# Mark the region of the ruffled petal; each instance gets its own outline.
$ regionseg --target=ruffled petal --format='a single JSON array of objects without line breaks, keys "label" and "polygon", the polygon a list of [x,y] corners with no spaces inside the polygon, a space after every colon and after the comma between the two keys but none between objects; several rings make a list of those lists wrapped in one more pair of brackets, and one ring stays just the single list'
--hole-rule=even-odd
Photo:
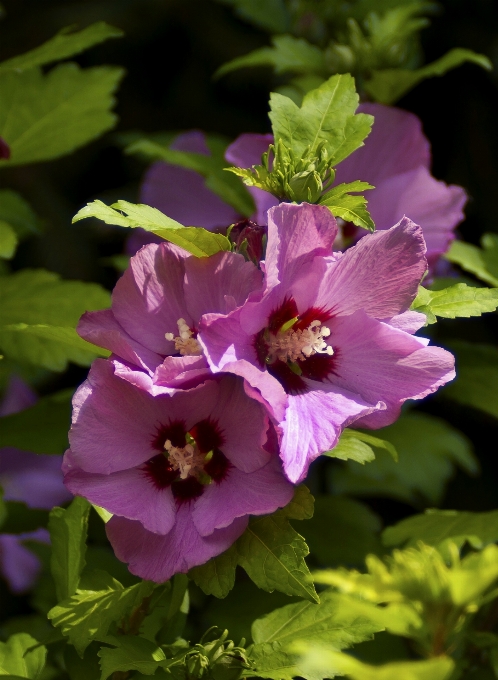
[{"label": "ruffled petal", "polygon": [[247,515],[258,515],[269,514],[286,505],[291,501],[295,489],[285,478],[278,458],[273,457],[265,466],[254,472],[247,474],[235,468],[230,469],[226,478],[218,484],[213,483],[205,489],[204,494],[195,502],[195,506],[192,511],[192,519],[197,529],[203,537],[212,534],[214,530],[229,526],[236,517],[243,517]]},{"label": "ruffled petal", "polygon": [[193,567],[204,563],[213,557],[227,550],[246,528],[248,521],[247,517],[237,518],[230,526],[215,531],[207,537],[201,537],[192,520],[190,506],[184,505],[179,508],[175,525],[167,535],[163,536],[146,531],[140,523],[115,516],[106,525],[106,532],[118,559],[129,564],[129,570],[141,578],[160,583],[166,581],[176,573],[186,573]]},{"label": "ruffled petal", "polygon": [[393,317],[407,310],[417,293],[419,284],[427,268],[425,256],[425,245],[421,228],[405,217],[391,229],[367,235],[360,240],[357,245],[347,250],[339,260],[328,264],[323,273],[315,306],[330,310],[335,316],[351,314],[361,308],[369,315],[380,319]]},{"label": "ruffled petal", "polygon": [[92,503],[102,507],[115,515],[138,521],[149,531],[163,535],[168,533],[175,523],[176,507],[171,488],[158,489],[142,469],[134,468],[117,472],[107,475],[87,473],[71,464],[72,456],[70,450],[65,457],[65,467],[67,471],[64,478],[64,482],[69,490],[76,495],[83,496]]}]

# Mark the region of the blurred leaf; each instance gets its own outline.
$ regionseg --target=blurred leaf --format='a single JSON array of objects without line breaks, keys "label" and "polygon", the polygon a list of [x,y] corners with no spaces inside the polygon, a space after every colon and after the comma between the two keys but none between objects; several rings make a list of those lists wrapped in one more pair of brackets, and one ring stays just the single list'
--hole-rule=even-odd
[{"label": "blurred leaf", "polygon": [[100,640],[107,635],[110,626],[114,623],[121,622],[124,617],[130,615],[142,602],[144,598],[150,596],[154,588],[154,583],[144,581],[125,589],[120,583],[104,572],[94,572],[93,585],[90,579],[86,582],[86,589],[79,589],[70,597],[61,602],[49,612],[48,617],[55,627],[60,627],[81,656],[92,640]]},{"label": "blurred leaf", "polygon": [[301,38],[297,38],[290,35],[278,35],[272,37],[272,47],[264,47],[232,60],[224,64],[217,70],[215,77],[220,77],[232,71],[247,67],[272,66],[277,75],[289,72],[294,73],[304,73],[313,72],[326,75],[326,68],[323,51]]},{"label": "blurred leaf", "polygon": [[163,644],[171,644],[182,635],[189,609],[189,595],[188,588],[189,582],[186,575],[181,573],[175,575],[171,580],[156,588],[150,600],[148,611],[140,627],[140,635],[154,642],[159,642]]},{"label": "blurred leaf", "polygon": [[52,38],[33,50],[0,63],[0,72],[7,70],[15,70],[19,71],[43,65],[70,57],[79,53],[110,38],[122,37],[124,32],[101,21],[91,25],[80,31],[73,32],[75,27],[70,26],[63,29]]},{"label": "blurred leaf", "polygon": [[127,153],[138,154],[195,171],[206,178],[206,186],[242,215],[248,217],[254,213],[255,208],[253,199],[241,181],[232,174],[224,171],[227,165],[224,154],[228,143],[223,139],[210,135],[207,140],[211,155],[184,151],[169,148],[169,143],[165,145],[146,139],[138,139],[125,149]]},{"label": "blurred leaf", "polygon": [[430,509],[423,514],[412,516],[390,527],[386,528],[382,534],[383,543],[387,546],[393,546],[407,543],[411,544],[420,540],[429,545],[438,546],[449,539],[460,547],[467,541],[474,549],[482,549],[486,544],[498,541],[498,510],[480,513]]},{"label": "blurred leaf", "polygon": [[219,2],[234,7],[236,14],[247,21],[272,33],[281,33],[289,30],[290,17],[284,0],[219,0]]},{"label": "blurred leaf", "polygon": [[85,564],[86,543],[90,505],[86,500],[80,497],[76,497],[67,509],[56,507],[51,512],[48,526],[50,533],[52,547],[51,562],[51,570],[55,585],[58,600],[65,600],[75,592],[78,586],[79,580]]},{"label": "blurred leaf", "polygon": [[492,286],[498,287],[498,235],[494,234],[484,234],[481,240],[482,249],[474,245],[457,240],[452,243],[449,250],[444,256],[448,260],[453,263],[458,265],[463,269],[473,274],[478,278]]},{"label": "blurred leaf", "polygon": [[470,287],[464,283],[459,283],[440,290],[428,290],[420,286],[416,299],[412,303],[411,309],[425,314],[427,318],[427,324],[436,323],[436,317],[449,318],[480,316],[484,313],[495,311],[498,306],[498,289]]},{"label": "blurred leaf", "polygon": [[270,97],[271,119],[275,140],[279,140],[297,155],[304,154],[308,146],[314,152],[323,141],[331,162],[337,164],[362,145],[365,138],[369,133],[373,122],[373,117],[366,114],[355,114],[359,101],[355,88],[355,82],[350,74],[332,76],[318,88],[306,94],[300,109],[291,99],[272,92]]},{"label": "blurred leaf", "polygon": [[42,398],[33,406],[20,412],[0,418],[0,447],[12,447],[41,454],[63,454],[68,445],[67,434],[71,419],[71,401],[73,390],[65,390]]},{"label": "blurred leaf", "polygon": [[396,69],[389,69],[374,71],[371,79],[365,82],[365,90],[377,101],[384,104],[392,104],[423,80],[436,76],[442,76],[448,71],[461,65],[466,62],[474,63],[487,70],[492,70],[492,64],[486,56],[474,52],[468,49],[454,48],[439,59],[419,69],[414,70]]},{"label": "blurred leaf", "polygon": [[18,243],[18,239],[15,230],[6,222],[0,219],[0,258],[5,259],[11,259],[15,253]]},{"label": "blurred leaf", "polygon": [[108,224],[131,228],[140,227],[155,234],[164,239],[171,242],[197,257],[206,257],[224,250],[230,250],[230,243],[225,236],[210,232],[202,228],[192,227],[186,227],[165,215],[155,208],[142,204],[134,204],[121,200],[109,207],[98,200],[88,204],[75,215],[73,222],[90,217],[94,217],[103,221]]},{"label": "blurred leaf", "polygon": [[47,652],[46,648],[42,645],[37,647],[31,651],[27,650],[37,645],[37,640],[26,633],[19,633],[11,636],[6,642],[0,642],[0,676],[6,676],[11,675],[32,680],[39,680],[44,668]]},{"label": "blurred leaf", "polygon": [[109,111],[114,104],[113,94],[123,74],[123,70],[115,67],[99,67],[83,70],[71,62],[54,68],[45,76],[38,67],[22,71],[6,71],[0,74],[0,136],[10,145],[11,155],[10,160],[0,160],[0,167],[11,166],[58,158],[89,142],[114,126],[117,116]]},{"label": "blurred leaf", "polygon": [[188,575],[205,594],[209,595],[213,595],[218,598],[225,598],[235,585],[235,573],[238,560],[238,556],[236,548],[233,544],[229,549],[220,555],[213,558],[206,563],[190,570]]},{"label": "blurred leaf", "polygon": [[470,474],[475,474],[478,470],[478,464],[472,453],[471,443],[463,434],[441,419],[423,413],[405,413],[392,425],[377,432],[394,446],[400,458],[397,463],[385,452],[379,451],[374,461],[365,466],[361,466],[349,461],[342,467],[333,471],[333,486],[336,493],[343,493],[373,496],[387,496],[416,505],[427,500],[436,505],[440,500],[446,483],[453,474],[455,464]]},{"label": "blurred leaf", "polygon": [[41,225],[39,219],[32,210],[28,203],[17,193],[9,189],[2,189],[0,192],[0,219],[10,225],[14,230],[20,239],[32,234],[36,234],[41,232]]},{"label": "blurred leaf", "polygon": [[87,648],[81,658],[80,656],[72,645],[65,645],[64,652],[64,665],[66,670],[69,675],[70,680],[98,680],[100,677],[99,659],[97,655],[100,645],[97,643],[92,643]]},{"label": "blurred leaf", "polygon": [[104,308],[110,305],[110,294],[97,284],[74,281],[62,281],[57,274],[43,270],[30,270],[26,269],[7,276],[0,277],[0,304],[2,308],[2,319],[0,327],[0,347],[7,356],[15,361],[32,363],[53,370],[64,370],[69,360],[87,366],[97,354],[103,355],[102,351],[83,340],[76,333],[75,328],[81,315],[85,312]]},{"label": "blurred leaf", "polygon": [[346,428],[342,433],[338,443],[332,450],[324,452],[323,455],[344,460],[350,459],[363,465],[364,463],[374,461],[375,455],[373,448],[378,448],[387,451],[392,457],[394,461],[398,461],[398,455],[395,447],[389,442],[358,430]]},{"label": "blurred leaf", "polygon": [[15,534],[25,533],[34,531],[40,527],[46,527],[48,520],[48,511],[40,509],[32,508],[28,507],[25,503],[13,501],[3,503],[7,514],[4,522],[2,525],[2,532],[6,533]]},{"label": "blurred leaf", "polygon": [[302,526],[302,532],[312,554],[323,566],[333,566],[339,564],[348,564],[358,565],[363,564],[366,555],[370,553],[380,554],[382,550],[379,535],[381,527],[380,518],[371,511],[369,507],[355,500],[343,497],[324,495],[315,497],[315,510],[313,518]]},{"label": "blurred leaf", "polygon": [[450,383],[445,387],[441,395],[464,405],[479,409],[493,416],[498,418],[498,350],[495,346],[472,343],[467,343],[463,341],[452,341],[448,348],[456,354],[457,380]]}]

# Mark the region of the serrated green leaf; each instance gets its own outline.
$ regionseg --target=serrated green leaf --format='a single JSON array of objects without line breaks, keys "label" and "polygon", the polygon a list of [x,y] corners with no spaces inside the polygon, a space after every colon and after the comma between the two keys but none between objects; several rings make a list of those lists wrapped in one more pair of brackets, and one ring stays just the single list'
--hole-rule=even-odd
[{"label": "serrated green leaf", "polygon": [[498,287],[498,236],[495,234],[484,234],[481,240],[482,249],[474,245],[457,240],[452,243],[449,250],[444,256],[449,261],[460,266],[464,270],[473,274],[478,278],[492,286]]},{"label": "serrated green leaf", "polygon": [[473,287],[463,283],[459,283],[440,290],[428,290],[421,287],[418,294],[411,307],[412,310],[426,314],[428,324],[434,323],[437,317],[450,318],[479,316],[486,312],[495,311],[498,306],[498,289],[480,288]]},{"label": "serrated green leaf", "polygon": [[342,433],[338,443],[332,450],[324,452],[323,455],[344,460],[350,459],[362,465],[375,459],[375,454],[372,448],[379,448],[385,450],[392,456],[393,460],[397,461],[398,455],[394,446],[389,442],[357,430],[346,428]]},{"label": "serrated green leaf", "polygon": [[71,398],[74,390],[65,390],[42,398],[33,406],[20,412],[5,416],[0,418],[0,447],[12,447],[41,454],[63,454],[67,447],[67,432],[70,426],[71,414]]},{"label": "serrated green leaf", "polygon": [[332,76],[318,88],[306,94],[300,109],[290,98],[273,93],[270,98],[270,117],[276,142],[280,140],[298,156],[304,153],[307,147],[311,147],[313,153],[322,141],[333,164],[337,164],[362,145],[365,138],[369,133],[374,118],[366,114],[355,114],[359,101],[355,88],[354,79],[348,74]]},{"label": "serrated green leaf", "polygon": [[375,231],[375,225],[366,207],[367,201],[364,196],[348,194],[329,196],[329,192],[321,197],[319,203],[328,207],[333,215],[342,219],[346,222],[350,222],[364,229],[371,231]]},{"label": "serrated green leaf", "polygon": [[382,534],[383,543],[387,546],[403,545],[408,542],[412,544],[420,540],[429,545],[440,546],[443,542],[450,540],[461,547],[466,540],[476,549],[480,549],[489,543],[498,542],[498,511],[493,511],[480,513],[470,512],[460,512],[449,510],[437,510],[431,509],[422,514],[413,516],[405,519],[393,526],[386,528]]},{"label": "serrated green leaf", "polygon": [[111,625],[130,615],[154,589],[154,583],[145,581],[125,589],[119,582],[103,572],[101,578],[96,580],[95,589],[79,589],[70,597],[62,601],[47,614],[55,627],[60,627],[64,635],[67,636],[81,656],[92,640],[99,640],[106,636]]},{"label": "serrated green leaf", "polygon": [[84,498],[76,497],[67,509],[56,507],[51,511],[48,526],[50,533],[52,549],[51,560],[51,570],[55,585],[58,600],[65,600],[76,591],[85,563],[86,542],[90,505]]},{"label": "serrated green leaf", "polygon": [[110,38],[114,38],[124,36],[122,31],[101,21],[93,24],[82,30],[74,32],[71,26],[64,28],[52,38],[33,50],[0,63],[0,72],[7,70],[15,70],[20,71],[68,58],[81,52]]},{"label": "serrated green leaf", "polygon": [[279,515],[287,517],[289,519],[303,520],[313,518],[314,508],[314,498],[306,485],[302,484],[295,489],[293,498],[287,506],[278,511]]},{"label": "serrated green leaf", "polygon": [[237,14],[242,18],[272,33],[282,33],[290,29],[290,16],[284,0],[219,0],[220,2],[234,7]]},{"label": "serrated green leaf", "polygon": [[361,192],[375,188],[374,186],[364,181],[357,180],[352,182],[339,184],[333,187],[322,196],[320,202],[328,204],[325,202],[333,198],[338,198],[350,193]]},{"label": "serrated green leaf", "polygon": [[133,670],[140,672],[146,675],[153,675],[158,667],[166,667],[175,661],[167,660],[164,651],[156,643],[140,637],[129,635],[107,638],[106,642],[113,644],[114,648],[102,647],[98,654],[101,660],[100,665],[102,673],[100,680],[105,680],[115,672],[119,671],[123,672]]},{"label": "serrated green leaf", "polygon": [[479,409],[493,416],[498,418],[498,350],[495,346],[473,343],[467,343],[463,341],[454,341],[447,344],[456,357],[457,379],[445,387],[442,395],[464,405]]},{"label": "serrated green leaf", "polygon": [[333,471],[333,486],[336,492],[358,495],[377,496],[386,496],[417,505],[426,499],[434,505],[440,501],[446,483],[452,475],[456,464],[469,474],[475,474],[478,470],[478,463],[473,454],[471,442],[460,432],[441,419],[423,413],[405,413],[392,425],[379,431],[380,436],[394,446],[399,456],[397,464],[388,453],[381,450],[377,453],[376,459],[365,466],[359,466],[353,462],[347,462],[345,466]]},{"label": "serrated green leaf", "polygon": [[228,141],[212,136],[207,136],[207,142],[211,151],[211,155],[177,150],[169,148],[170,139],[166,145],[147,139],[138,139],[126,148],[126,153],[139,154],[157,160],[161,160],[174,165],[195,171],[206,178],[206,186],[242,215],[248,217],[254,213],[255,208],[253,199],[242,183],[229,173],[225,172],[226,162],[224,155]]},{"label": "serrated green leaf", "polygon": [[15,253],[18,243],[18,238],[14,229],[10,224],[0,219],[0,258],[5,259],[11,259]]},{"label": "serrated green leaf", "polygon": [[17,235],[21,239],[32,234],[36,234],[41,232],[41,225],[40,221],[24,198],[16,192],[9,189],[0,190],[0,220],[7,222],[15,231]]},{"label": "serrated green leaf", "polygon": [[218,598],[225,598],[235,585],[235,574],[238,561],[238,556],[236,548],[233,544],[229,549],[220,555],[213,558],[203,565],[194,568],[189,571],[189,576],[206,595],[213,595]]},{"label": "serrated green leaf", "polygon": [[384,104],[392,104],[418,84],[424,80],[436,76],[441,76],[450,70],[459,66],[466,62],[474,63],[487,70],[492,70],[492,65],[489,59],[485,56],[464,48],[454,48],[439,59],[419,69],[414,70],[396,69],[389,69],[374,71],[371,79],[365,82],[365,90],[377,101]]},{"label": "serrated green leaf", "polygon": [[81,315],[85,312],[108,307],[110,303],[110,294],[97,284],[73,281],[62,281],[57,274],[43,270],[30,270],[26,269],[0,278],[0,305],[2,309],[2,317],[0,325],[0,347],[7,356],[15,361],[32,363],[54,370],[64,370],[69,360],[88,366],[96,355],[106,354],[80,338],[76,333],[75,328]]},{"label": "serrated green leaf", "polygon": [[[38,680],[44,669],[47,651],[43,645],[37,646],[39,642],[30,635],[26,633],[19,633],[11,636],[6,642],[0,642],[0,677],[11,675],[32,680]],[[27,651],[34,647],[31,651]]]},{"label": "serrated green leaf", "polygon": [[291,527],[286,518],[276,513],[272,515],[253,519],[244,533],[238,540],[236,544],[240,564],[257,586],[270,592],[276,589],[288,595],[295,595],[318,603],[319,599],[310,580],[310,574],[304,558],[309,552],[303,538]]},{"label": "serrated green leaf", "polygon": [[117,117],[110,110],[114,104],[113,94],[123,74],[123,70],[115,67],[99,67],[83,70],[71,62],[54,68],[45,76],[38,67],[21,72],[8,70],[0,74],[0,135],[9,145],[12,154],[9,160],[0,160],[0,168],[57,158],[72,151],[89,142],[114,126]]},{"label": "serrated green leaf", "polygon": [[276,74],[291,73],[313,73],[326,74],[326,68],[324,54],[320,49],[301,38],[297,38],[290,35],[278,35],[272,37],[273,47],[264,47],[232,60],[219,68],[214,77],[220,77],[228,73],[241,68],[264,66],[272,66]]},{"label": "serrated green leaf", "polygon": [[230,251],[230,243],[225,236],[210,232],[202,228],[192,227],[186,227],[165,215],[155,208],[142,204],[134,204],[121,200],[109,207],[98,200],[88,204],[75,215],[73,222],[90,217],[94,217],[103,221],[108,224],[132,228],[140,227],[157,235],[181,247],[197,257],[207,257],[223,250]]}]

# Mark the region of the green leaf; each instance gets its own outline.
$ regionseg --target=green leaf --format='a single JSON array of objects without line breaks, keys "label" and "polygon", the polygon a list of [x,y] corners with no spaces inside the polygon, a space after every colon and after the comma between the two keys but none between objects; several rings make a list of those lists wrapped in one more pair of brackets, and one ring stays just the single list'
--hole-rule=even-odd
[{"label": "green leaf", "polygon": [[74,390],[65,390],[42,398],[33,406],[20,412],[0,418],[0,447],[12,447],[41,454],[63,454],[67,447],[67,432],[70,426],[71,414],[71,398]]},{"label": "green leaf", "polygon": [[285,0],[219,0],[220,2],[234,7],[237,15],[246,20],[272,33],[282,33],[289,30],[290,20],[290,16],[285,4]]},{"label": "green leaf", "polygon": [[272,47],[263,47],[240,57],[238,57],[223,65],[216,72],[215,77],[220,77],[232,71],[247,67],[271,66],[277,75],[285,73],[316,73],[325,75],[326,69],[324,54],[320,49],[301,38],[297,38],[289,35],[272,36]]},{"label": "green leaf", "polygon": [[56,507],[51,512],[48,526],[50,533],[52,547],[51,564],[51,570],[55,585],[58,600],[65,600],[76,591],[85,563],[86,542],[90,505],[84,498],[76,497],[67,509]]},{"label": "green leaf", "polygon": [[[39,680],[44,668],[47,652],[46,648],[42,645],[38,646],[38,641],[26,633],[19,633],[11,636],[6,642],[0,642],[0,677],[11,675],[32,680]],[[36,647],[29,651],[31,647]]]},{"label": "green leaf", "polygon": [[125,616],[129,616],[142,602],[144,598],[150,596],[154,588],[154,583],[144,581],[125,589],[120,583],[104,572],[95,575],[95,584],[93,588],[79,589],[70,597],[59,604],[48,613],[48,617],[55,627],[60,627],[63,633],[75,647],[81,656],[92,640],[100,640],[106,636],[111,625],[115,623],[120,623]]},{"label": "green leaf", "polygon": [[18,238],[14,229],[6,222],[0,219],[0,258],[5,259],[11,259],[15,253],[18,243]]},{"label": "green leaf", "polygon": [[188,577],[184,574],[176,574],[170,581],[155,589],[148,608],[149,612],[140,626],[140,635],[154,642],[159,642],[163,644],[171,644],[182,635],[190,605],[188,587]]},{"label": "green leaf", "polygon": [[372,448],[378,448],[387,451],[392,457],[394,461],[398,461],[398,455],[394,446],[389,442],[360,431],[346,428],[342,433],[338,443],[332,450],[324,452],[323,455],[344,460],[350,459],[363,465],[366,462],[370,462],[375,459],[375,454]]},{"label": "green leaf", "polygon": [[489,59],[485,56],[464,48],[454,48],[439,59],[419,69],[414,70],[394,69],[389,69],[374,71],[371,79],[365,82],[365,90],[377,101],[384,104],[393,104],[400,98],[419,83],[428,78],[443,75],[448,71],[461,65],[466,62],[474,63],[487,70],[492,70],[492,65]]},{"label": "green leaf", "polygon": [[[101,660],[100,665],[102,672],[100,680],[105,680],[115,672],[135,670],[146,675],[153,675],[158,667],[166,667],[175,661],[167,660],[164,651],[156,643],[143,638],[131,635],[121,635],[117,637],[107,638],[106,642],[112,644],[115,648],[102,647],[98,654]],[[185,656],[188,648],[181,654]]]},{"label": "green leaf", "polygon": [[373,122],[373,117],[366,114],[355,114],[359,101],[353,77],[348,74],[332,76],[318,88],[306,94],[300,109],[290,98],[273,93],[270,98],[270,117],[276,142],[280,140],[298,156],[304,153],[309,145],[314,152],[322,141],[333,164],[337,164],[362,145],[365,138],[369,133]]},{"label": "green leaf", "polygon": [[248,217],[254,213],[255,208],[253,199],[243,184],[233,174],[225,172],[227,163],[224,156],[227,145],[227,140],[211,135],[206,138],[211,152],[210,155],[184,151],[168,148],[171,140],[164,144],[148,139],[138,139],[126,148],[126,153],[139,154],[157,160],[161,160],[174,165],[195,171],[206,178],[206,186],[242,215]]},{"label": "green leaf", "polygon": [[76,333],[75,328],[81,315],[85,312],[108,307],[110,303],[110,294],[97,284],[73,281],[62,281],[57,274],[43,270],[25,270],[0,278],[0,305],[2,309],[2,320],[0,326],[0,347],[7,356],[15,361],[24,362],[40,365],[52,370],[64,370],[69,360],[82,365],[89,365],[97,354],[106,356],[106,353],[83,340]]},{"label": "green leaf", "polygon": [[19,165],[57,158],[78,148],[104,133],[116,124],[116,116],[110,110],[114,104],[113,94],[123,74],[123,70],[115,67],[101,67],[82,69],[72,62],[55,67],[45,76],[38,67],[23,71],[6,71],[0,74],[0,136],[10,145],[11,155],[10,160],[0,160],[0,167]]},{"label": "green leaf", "polygon": [[464,283],[460,283],[440,290],[428,290],[420,286],[418,294],[411,307],[415,311],[424,313],[427,317],[427,324],[435,323],[437,317],[450,318],[479,316],[486,312],[495,311],[498,306],[498,289],[480,288],[469,286]]},{"label": "green leaf", "polygon": [[357,196],[349,194],[329,197],[327,193],[320,198],[319,203],[327,206],[333,215],[342,219],[346,222],[350,222],[364,229],[371,231],[375,231],[375,225],[366,207],[367,201],[364,196]]},{"label": "green leaf", "polygon": [[444,256],[449,261],[460,266],[464,270],[473,274],[478,278],[492,286],[498,287],[498,235],[494,234],[484,234],[481,240],[482,250],[474,245],[457,240],[452,243],[450,249]]},{"label": "green leaf", "polygon": [[186,227],[165,215],[155,208],[142,204],[133,204],[121,200],[109,207],[98,200],[88,204],[75,215],[73,222],[90,217],[94,217],[107,223],[125,227],[140,227],[181,247],[196,257],[207,257],[223,250],[230,251],[230,243],[225,236],[210,232],[202,228]]},{"label": "green leaf", "polygon": [[364,181],[357,180],[352,182],[339,184],[333,187],[323,195],[320,202],[326,204],[329,199],[342,197],[350,193],[361,192],[375,188],[374,186]]},{"label": "green leaf", "polygon": [[494,511],[479,513],[429,509],[423,514],[412,516],[391,527],[386,528],[382,535],[383,543],[387,546],[401,545],[407,543],[412,544],[420,540],[429,545],[438,546],[449,540],[461,547],[466,540],[474,549],[482,549],[486,544],[498,542],[498,511]]},{"label": "green leaf", "polygon": [[445,485],[452,475],[456,464],[470,474],[474,474],[479,470],[477,461],[473,455],[471,443],[463,434],[441,419],[423,413],[405,413],[392,425],[377,432],[393,445],[398,453],[399,459],[397,464],[387,452],[379,451],[375,459],[366,466],[359,466],[353,462],[348,461],[344,467],[333,471],[333,486],[337,493],[373,496],[386,496],[417,505],[423,502],[438,503],[442,496]]},{"label": "green leaf", "polygon": [[324,495],[315,497],[315,510],[313,518],[304,524],[301,529],[312,556],[325,566],[333,566],[339,564],[362,565],[367,554],[371,553],[380,554],[382,550],[379,537],[381,526],[380,518],[371,511],[369,507],[357,501],[346,497]]},{"label": "green leaf", "polygon": [[12,227],[19,238],[23,238],[32,234],[37,234],[41,232],[41,226],[40,221],[26,201],[17,193],[9,189],[0,190],[0,220],[4,221]]},{"label": "green leaf", "polygon": [[70,26],[63,29],[52,38],[33,50],[0,63],[0,72],[7,70],[15,70],[20,71],[68,58],[108,39],[123,36],[123,32],[101,21],[91,25],[81,31],[73,32],[74,27]]},{"label": "green leaf", "polygon": [[[48,511],[29,507],[25,503],[13,501],[10,501],[3,504],[2,510],[0,514],[0,521],[2,518],[2,513],[5,520],[2,525],[2,530],[4,533],[15,534],[25,533],[33,531],[41,527],[46,527],[48,520]],[[7,513],[6,519],[5,512]]]},{"label": "green leaf", "polygon": [[189,576],[206,595],[213,595],[218,598],[225,598],[235,585],[235,574],[238,561],[238,555],[235,546],[231,546],[229,549],[220,555],[213,558],[203,565],[194,568],[189,571]]},{"label": "green leaf", "polygon": [[448,346],[456,356],[457,379],[445,387],[442,395],[464,405],[479,409],[493,416],[498,419],[498,350],[495,346],[459,341],[454,341]]}]

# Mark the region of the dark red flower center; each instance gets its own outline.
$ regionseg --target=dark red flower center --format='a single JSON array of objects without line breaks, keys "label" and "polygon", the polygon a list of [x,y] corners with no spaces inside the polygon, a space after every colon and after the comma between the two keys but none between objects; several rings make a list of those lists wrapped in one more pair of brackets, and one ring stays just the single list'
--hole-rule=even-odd
[{"label": "dark red flower center", "polygon": [[309,389],[305,378],[317,381],[325,381],[334,370],[334,365],[337,358],[337,349],[333,349],[326,341],[330,332],[328,328],[321,326],[332,318],[332,314],[322,308],[311,307],[300,313],[294,299],[290,297],[285,299],[281,305],[270,314],[267,326],[254,336],[254,345],[260,365],[268,370],[282,385],[287,393],[294,395],[306,393]]},{"label": "dark red flower center", "polygon": [[220,448],[224,442],[224,438],[217,423],[209,418],[197,422],[187,433],[185,421],[174,421],[165,426],[161,426],[152,441],[153,447],[160,452],[151,458],[143,465],[142,470],[157,489],[165,489],[170,487],[178,504],[188,502],[202,495],[206,486],[211,483],[219,483],[227,477],[231,464]]}]

